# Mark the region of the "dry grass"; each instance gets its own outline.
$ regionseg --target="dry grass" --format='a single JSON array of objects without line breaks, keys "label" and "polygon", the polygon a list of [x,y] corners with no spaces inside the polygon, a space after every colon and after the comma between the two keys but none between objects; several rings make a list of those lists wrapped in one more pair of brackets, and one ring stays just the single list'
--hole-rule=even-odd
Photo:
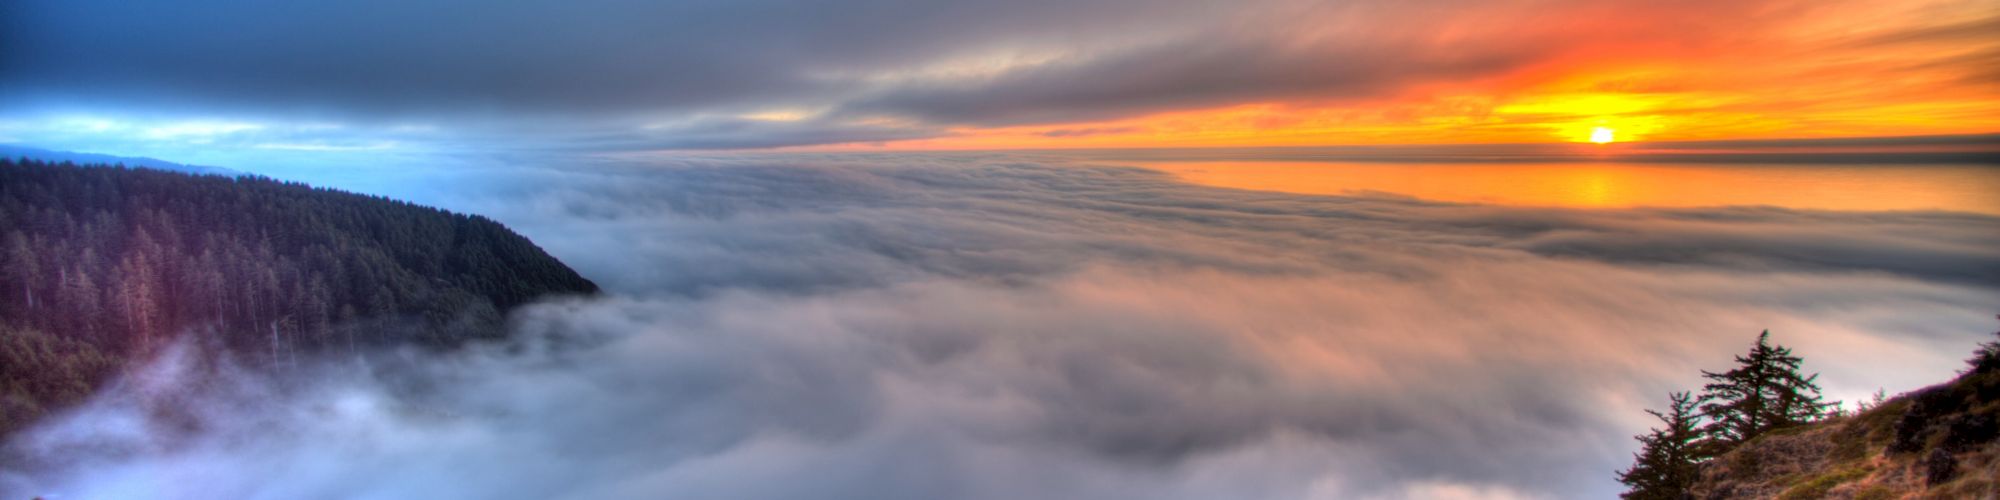
[{"label": "dry grass", "polygon": [[[1941,443],[1933,435],[1922,452],[1888,454],[1887,449],[1895,434],[1894,426],[1913,403],[1908,397],[1899,397],[1862,413],[1823,421],[1815,424],[1761,436],[1704,466],[1696,498],[1755,498],[1789,500],[1815,499],[1862,500],[2000,500],[2000,440],[1956,453],[1957,475],[1945,484],[1927,485],[1922,457]],[[1994,403],[1984,402],[1967,413],[1993,412]]]}]

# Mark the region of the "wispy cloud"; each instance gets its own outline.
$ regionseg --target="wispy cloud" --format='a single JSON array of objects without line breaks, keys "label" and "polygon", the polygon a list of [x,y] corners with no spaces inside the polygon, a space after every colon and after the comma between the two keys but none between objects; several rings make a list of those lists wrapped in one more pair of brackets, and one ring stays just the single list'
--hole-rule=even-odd
[{"label": "wispy cloud", "polygon": [[[17,118],[60,112],[214,118],[250,123],[320,120],[380,131],[406,122],[428,122],[456,132],[433,141],[502,142],[570,150],[662,122],[696,122],[690,131],[663,130],[643,138],[657,148],[698,149],[848,144],[913,148],[1240,146],[1290,144],[1554,142],[1576,140],[1594,126],[1614,126],[1627,138],[1644,140],[1815,137],[1988,133],[2000,129],[1990,61],[1996,44],[1989,2],[1795,1],[1699,2],[1315,2],[1264,0],[1228,5],[1185,1],[755,2],[598,3],[586,6],[503,5],[452,0],[414,5],[374,0],[287,11],[220,1],[191,1],[164,9],[97,0],[29,1],[7,15],[0,101]],[[740,126],[717,117],[805,123],[779,128]],[[815,110],[771,120],[771,110]],[[1074,136],[1065,130],[1125,131]],[[232,29],[190,29],[220,22]]]}]

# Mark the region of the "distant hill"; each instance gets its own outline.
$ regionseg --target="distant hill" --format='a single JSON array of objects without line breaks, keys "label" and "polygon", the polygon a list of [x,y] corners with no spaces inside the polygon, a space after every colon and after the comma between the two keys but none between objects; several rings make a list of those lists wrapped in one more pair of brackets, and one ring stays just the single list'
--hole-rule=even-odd
[{"label": "distant hill", "polygon": [[1882,401],[1862,411],[1762,435],[1702,465],[1691,494],[1700,499],[1773,498],[1787,500],[1829,498],[1867,500],[1906,499],[2000,499],[2000,342],[1985,345],[1968,371],[1951,381]]},{"label": "distant hill", "polygon": [[122,165],[127,167],[152,169],[193,174],[236,177],[250,174],[240,171],[217,167],[181,164],[157,159],[141,157],[128,157],[100,154],[50,150],[29,147],[0,144],[0,158],[11,160],[26,159],[52,163],[60,163],[67,162],[79,165],[92,166]]},{"label": "distant hill", "polygon": [[0,437],[89,395],[121,371],[176,341],[217,349],[254,366],[280,368],[314,354],[360,354],[384,345],[446,348],[503,335],[503,312],[547,295],[595,293],[598,288],[522,236],[489,219],[392,200],[257,177],[199,176],[147,168],[75,167],[41,161],[0,159]]}]

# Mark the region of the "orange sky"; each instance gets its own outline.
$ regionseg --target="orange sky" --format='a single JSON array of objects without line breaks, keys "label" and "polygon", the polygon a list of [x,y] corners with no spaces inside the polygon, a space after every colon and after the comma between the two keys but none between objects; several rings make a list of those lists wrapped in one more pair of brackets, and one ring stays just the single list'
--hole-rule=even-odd
[{"label": "orange sky", "polygon": [[[989,0],[822,3],[803,0],[799,8],[775,8],[756,2],[715,2],[694,16],[675,1],[575,10],[553,5],[479,5],[472,17],[444,9],[409,9],[397,0],[342,2],[321,13],[244,7],[237,2],[193,2],[170,9],[126,9],[116,0],[35,1],[3,18],[11,49],[0,77],[0,144],[224,162],[248,161],[267,152],[389,154],[499,149],[604,153],[792,149],[837,151],[1574,143],[1604,128],[1619,142],[1998,134],[2000,125],[2000,0]],[[244,30],[194,30],[221,18]]]},{"label": "orange sky", "polygon": [[[1327,97],[1307,95],[1212,106],[1158,110],[1103,120],[1009,126],[957,126],[945,137],[819,147],[837,150],[1254,146],[1352,144],[1583,142],[1597,126],[1613,129],[1619,141],[1852,137],[2000,132],[2000,1],[1904,2],[1749,2],[1738,10],[1664,5],[1635,10],[1632,4],[1545,12],[1520,7],[1448,17],[1414,45],[1447,52],[1485,43],[1547,43],[1554,47],[1531,60],[1473,78],[1408,81],[1374,95]],[[1303,43],[1341,43],[1315,38]]]}]

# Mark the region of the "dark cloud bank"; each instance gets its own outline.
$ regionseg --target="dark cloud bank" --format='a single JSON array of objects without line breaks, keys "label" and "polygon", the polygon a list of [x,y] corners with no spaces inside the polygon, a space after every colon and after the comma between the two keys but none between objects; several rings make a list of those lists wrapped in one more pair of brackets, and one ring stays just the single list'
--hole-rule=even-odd
[{"label": "dark cloud bank", "polygon": [[[452,169],[414,176],[450,186],[413,197],[506,220],[614,292],[605,298],[557,300],[522,311],[513,322],[519,342],[436,358],[379,356],[366,367],[342,358],[284,380],[222,376],[190,389],[191,359],[173,357],[96,402],[9,445],[46,461],[39,470],[0,472],[0,492],[80,498],[1475,498],[1608,498],[1645,414],[1667,391],[1693,387],[1697,368],[1716,368],[1765,327],[1805,356],[1837,396],[1900,390],[1943,379],[1989,324],[2000,294],[2000,219],[1963,214],[1798,212],[1768,208],[1584,211],[1437,204],[1395,199],[1290,195],[1186,186],[1156,172],[997,155],[876,156],[740,155],[525,168]],[[184,437],[156,432],[162,417],[136,401],[166,401],[202,422]]]}]

